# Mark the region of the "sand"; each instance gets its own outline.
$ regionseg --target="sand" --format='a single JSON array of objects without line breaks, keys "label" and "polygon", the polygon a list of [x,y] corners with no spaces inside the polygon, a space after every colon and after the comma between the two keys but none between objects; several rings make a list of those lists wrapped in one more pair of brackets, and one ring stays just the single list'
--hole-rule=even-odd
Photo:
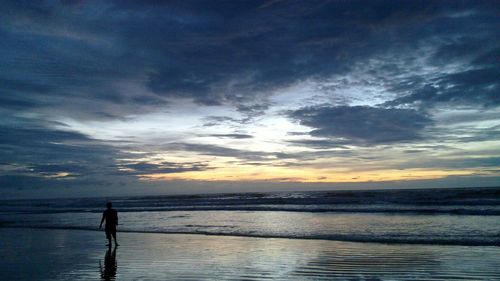
[{"label": "sand", "polygon": [[0,270],[0,280],[410,280],[500,280],[500,249],[496,247],[477,247],[422,245],[394,245],[371,243],[357,243],[314,240],[257,238],[174,234],[134,233],[117,233],[120,245],[117,249],[106,247],[104,233],[96,231],[43,229],[0,228],[0,252],[2,259]]}]

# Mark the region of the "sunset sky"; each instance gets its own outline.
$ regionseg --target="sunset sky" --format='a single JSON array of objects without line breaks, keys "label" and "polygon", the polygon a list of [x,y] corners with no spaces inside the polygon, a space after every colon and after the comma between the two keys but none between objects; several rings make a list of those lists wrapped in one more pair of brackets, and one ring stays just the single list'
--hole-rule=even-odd
[{"label": "sunset sky", "polygon": [[500,186],[500,5],[498,1],[275,1],[0,1],[0,191],[3,198],[24,197],[58,197],[173,193],[332,189],[345,188]]}]

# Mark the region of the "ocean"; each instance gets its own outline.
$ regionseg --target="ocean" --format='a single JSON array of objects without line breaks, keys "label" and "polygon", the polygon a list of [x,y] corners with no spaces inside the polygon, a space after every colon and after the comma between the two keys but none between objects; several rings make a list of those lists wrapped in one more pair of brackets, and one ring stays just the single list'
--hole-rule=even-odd
[{"label": "ocean", "polygon": [[119,213],[119,232],[198,234],[274,238],[331,240],[338,241],[444,245],[487,246],[500,246],[500,188],[463,188],[459,189],[441,189],[304,192],[249,193],[159,196],[137,197],[90,198],[41,200],[4,200],[0,206],[0,227],[44,228],[97,230],[106,201],[111,201]]},{"label": "ocean", "polygon": [[[500,188],[387,190],[359,191],[248,193],[163,196],[32,200],[4,200],[0,202],[0,255],[4,258],[0,267],[0,280],[256,280],[500,280]],[[120,248],[106,248],[104,234],[97,232],[103,210],[108,200],[119,213],[118,238]]]}]

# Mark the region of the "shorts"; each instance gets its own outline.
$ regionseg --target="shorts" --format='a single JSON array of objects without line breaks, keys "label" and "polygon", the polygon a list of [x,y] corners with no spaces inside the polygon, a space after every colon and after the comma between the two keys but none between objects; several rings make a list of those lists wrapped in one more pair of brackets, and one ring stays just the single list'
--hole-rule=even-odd
[{"label": "shorts", "polygon": [[111,235],[116,236],[116,226],[114,225],[106,225],[105,227],[105,231],[106,237],[107,239],[111,239]]}]

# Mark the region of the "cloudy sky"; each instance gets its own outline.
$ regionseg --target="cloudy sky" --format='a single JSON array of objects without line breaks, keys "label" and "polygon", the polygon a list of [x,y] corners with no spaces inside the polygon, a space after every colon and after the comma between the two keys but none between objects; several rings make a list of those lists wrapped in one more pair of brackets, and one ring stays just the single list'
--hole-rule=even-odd
[{"label": "cloudy sky", "polygon": [[495,1],[202,1],[21,1],[0,1],[0,191],[3,197],[58,197],[166,193],[377,187],[500,186],[500,3]]}]

